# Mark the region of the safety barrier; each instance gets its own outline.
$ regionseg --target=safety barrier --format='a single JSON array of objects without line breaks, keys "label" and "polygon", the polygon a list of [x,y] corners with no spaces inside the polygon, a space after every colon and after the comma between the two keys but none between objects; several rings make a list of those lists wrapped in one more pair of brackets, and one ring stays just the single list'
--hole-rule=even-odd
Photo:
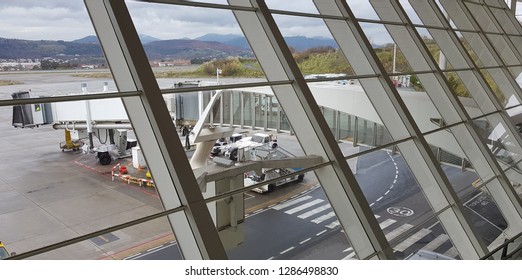
[{"label": "safety barrier", "polygon": [[[141,187],[145,185],[146,186],[151,187],[155,187],[153,180],[149,179],[146,179],[133,176],[126,174],[122,174],[119,172],[121,164],[119,163],[113,167],[111,171],[112,182],[116,176],[128,184],[132,183],[137,184]],[[119,170],[116,174],[115,170]]]}]

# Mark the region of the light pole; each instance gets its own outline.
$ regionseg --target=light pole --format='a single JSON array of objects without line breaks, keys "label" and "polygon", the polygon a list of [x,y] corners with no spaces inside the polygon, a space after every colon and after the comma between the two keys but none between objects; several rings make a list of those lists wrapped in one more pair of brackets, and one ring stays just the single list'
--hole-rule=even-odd
[{"label": "light pole", "polygon": [[222,74],[222,70],[218,68],[216,70],[216,79],[218,85],[219,83],[219,75]]},{"label": "light pole", "polygon": [[394,43],[393,58],[392,73],[395,74],[396,72],[396,61],[397,47],[396,43]]}]

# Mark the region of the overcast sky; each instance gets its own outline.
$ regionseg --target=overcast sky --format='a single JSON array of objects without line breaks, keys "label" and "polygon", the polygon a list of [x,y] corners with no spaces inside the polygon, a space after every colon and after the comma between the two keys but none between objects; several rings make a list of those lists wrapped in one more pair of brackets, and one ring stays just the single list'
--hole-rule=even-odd
[{"label": "overcast sky", "polygon": [[[45,39],[70,41],[95,34],[82,0],[0,0],[0,37],[35,40]],[[127,1],[129,9],[139,33],[146,34],[161,39],[194,38],[208,33],[231,34],[242,34],[231,12],[222,10],[215,10],[160,4],[155,4]],[[287,16],[275,16],[284,36],[330,36],[321,20],[303,19]],[[311,0],[265,0],[271,9],[286,9],[303,12],[316,12]],[[347,0],[357,17],[377,18],[366,0]],[[377,44],[381,44],[388,40],[386,36],[378,35],[378,26],[374,25],[371,29],[367,29],[370,40]],[[202,2],[220,3],[225,4],[227,0],[203,0]],[[520,13],[522,13],[522,4],[519,4]]]}]

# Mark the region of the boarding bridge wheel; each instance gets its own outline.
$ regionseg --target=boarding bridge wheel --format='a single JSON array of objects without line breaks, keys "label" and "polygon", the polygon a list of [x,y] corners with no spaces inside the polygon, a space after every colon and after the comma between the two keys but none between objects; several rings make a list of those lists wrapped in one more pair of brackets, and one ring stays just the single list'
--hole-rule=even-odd
[{"label": "boarding bridge wheel", "polygon": [[109,165],[111,163],[112,159],[109,153],[107,152],[98,152],[97,156],[98,158],[99,163],[103,165]]}]

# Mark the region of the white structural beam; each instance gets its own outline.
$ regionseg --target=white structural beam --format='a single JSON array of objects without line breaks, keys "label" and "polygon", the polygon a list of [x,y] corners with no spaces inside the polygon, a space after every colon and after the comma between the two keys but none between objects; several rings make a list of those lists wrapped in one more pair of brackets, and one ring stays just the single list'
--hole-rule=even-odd
[{"label": "white structural beam", "polygon": [[[486,19],[478,18],[470,12],[462,1],[446,0],[440,0],[439,2],[442,6],[456,27],[460,29],[472,30],[475,32],[461,32],[462,36],[466,39],[470,47],[480,60],[485,67],[495,67],[486,71],[492,76],[493,80],[504,94],[506,99],[505,103],[513,97],[517,99],[517,103],[512,105],[521,104],[522,100],[522,90],[514,78],[520,74],[520,70],[515,70],[521,67],[515,67],[510,69],[507,67],[508,63],[505,63],[504,58],[508,59],[513,57],[513,54],[502,58],[502,48],[496,48],[495,44],[491,42],[478,22]],[[512,53],[510,50],[506,53]],[[510,70],[516,72],[510,72]]]},{"label": "white structural beam", "polygon": [[178,242],[182,255],[186,259],[226,259],[227,257],[205,202],[190,166],[187,160],[180,160],[180,154],[185,159],[185,154],[179,138],[156,81],[126,6],[123,0],[85,0],[85,4],[107,60],[119,91],[141,91],[140,97],[130,97],[122,98],[126,110],[135,132],[148,165],[153,175],[158,193],[165,209],[171,209],[184,205],[185,210],[168,216],[169,221]]},{"label": "white structural beam", "polygon": [[[488,188],[505,217],[509,217],[514,225],[512,229],[514,234],[522,231],[522,222],[521,218],[522,210],[519,200],[507,177],[480,135],[460,101],[453,92],[442,72],[424,44],[421,36],[416,30],[398,1],[394,0],[379,1],[379,5],[374,9],[383,21],[398,21],[406,24],[404,26],[386,25],[387,30],[400,48],[409,50],[403,52],[414,72],[426,68],[434,71],[430,73],[417,75],[430,98],[445,120],[449,124],[465,121],[465,125],[455,126],[449,129],[481,178],[486,181],[494,177],[498,179],[493,187]],[[476,102],[486,109],[494,108],[489,96],[484,95]],[[442,48],[458,48],[449,40],[437,41]],[[501,125],[505,127],[513,127],[508,119],[504,120],[497,118]],[[426,11],[437,7],[434,1],[431,1],[433,5],[424,7]],[[519,154],[521,150],[519,143],[514,143]],[[444,18],[443,13],[439,11],[438,17]],[[520,140],[519,135],[509,135],[516,138]],[[409,1],[419,3],[422,1]],[[472,68],[475,65],[467,65]]]},{"label": "white structural beam", "polygon": [[[509,116],[495,96],[493,91],[458,37],[456,33],[451,31],[450,23],[434,1],[416,0],[409,1],[425,25],[443,26],[446,30],[428,30],[434,39],[438,42],[442,52],[444,52],[448,60],[456,68],[471,68],[471,71],[460,71],[456,73],[475,100],[478,107],[484,113],[495,111],[500,112],[486,118],[491,124],[506,129],[502,138],[510,140],[505,146],[516,155],[521,155],[522,149],[522,140],[518,132],[511,122]],[[465,151],[480,177],[487,180],[482,174],[494,174],[499,177],[501,189],[488,188],[494,199],[504,215],[513,227],[508,228],[508,235],[512,235],[522,231],[521,226],[522,205],[518,196],[508,180],[520,183],[516,172],[507,177],[502,170],[501,162],[492,162],[493,155],[485,145],[477,142],[480,153],[475,152],[469,145],[461,145],[462,149]],[[454,103],[456,109],[463,111],[460,103],[457,98]],[[470,123],[468,115],[462,112],[461,116]],[[475,139],[479,136],[475,131],[470,131]],[[436,92],[431,95],[435,100],[440,94]],[[437,74],[443,78],[442,72],[437,70]],[[520,168],[520,163],[513,168]],[[452,99],[452,93],[447,97]],[[448,93],[448,87],[444,92]],[[501,200],[507,197],[509,200]]]},{"label": "white structural beam", "polygon": [[[450,183],[444,174],[429,146],[392,83],[369,42],[358,23],[351,20],[325,19],[326,24],[357,75],[366,75],[379,74],[379,79],[361,79],[360,81],[375,109],[380,116],[394,140],[404,139],[404,134],[414,136],[412,140],[398,145],[402,155],[410,168],[425,196],[444,227],[463,259],[476,259],[485,254],[485,247],[469,225],[460,205],[459,200]],[[354,19],[354,15],[344,0],[337,0],[326,1],[321,0],[314,0],[315,5],[322,15]],[[376,1],[374,6],[383,5],[385,1]],[[425,70],[431,70],[428,66],[424,65]]]},{"label": "white structural beam", "polygon": [[522,48],[519,47],[522,45],[522,37],[518,35],[522,35],[522,26],[518,20],[514,15],[513,11],[509,9],[506,3],[502,0],[489,0],[485,2],[492,18],[498,22],[498,26],[504,31],[504,36],[506,40],[511,41],[511,45],[514,47],[514,51],[522,55]]},{"label": "white structural beam", "polygon": [[[498,50],[502,50],[501,55],[505,57],[506,64],[521,63],[522,61],[522,54],[519,47],[516,46],[509,37],[508,34],[514,34],[519,33],[509,18],[514,18],[513,16],[501,15],[502,13],[493,14],[492,8],[482,0],[479,3],[475,4],[468,2],[465,4],[475,17],[481,19],[478,23],[488,26],[496,32],[500,32],[502,35],[497,35],[489,34],[487,35]],[[500,10],[495,8],[498,12]]]},{"label": "white structural beam", "polygon": [[315,172],[346,234],[359,258],[364,259],[375,257],[390,259],[394,258],[393,254],[386,239],[379,226],[359,186],[346,161],[305,81],[264,1],[260,0],[228,0],[229,4],[246,7],[254,8],[256,12],[244,11],[234,11],[235,16],[243,32],[254,52],[266,76],[268,81],[289,80],[293,82],[288,85],[272,86],[273,91],[286,115],[305,153],[322,156],[324,162],[332,162],[329,166],[316,169]]},{"label": "white structural beam", "polygon": [[[441,0],[442,7],[447,11],[451,19],[458,28],[467,28],[475,31],[478,33],[470,32],[463,32],[462,35],[468,42],[469,46],[478,57],[483,65],[494,67],[486,70],[491,76],[493,81],[497,86],[506,100],[502,100],[502,107],[520,105],[522,98],[522,90],[513,76],[519,75],[514,70],[521,67],[508,68],[499,54],[504,51],[501,49],[496,49],[494,44],[492,44],[477,21],[487,20],[482,18],[479,19],[467,9],[464,3],[452,1]],[[508,149],[514,141],[521,147],[520,138],[517,131],[513,126],[506,124],[501,128],[507,131],[507,138],[504,142],[508,144]],[[505,113],[500,113],[500,118],[506,119]],[[519,151],[514,151],[518,157],[522,156]],[[481,94],[478,90],[471,94]],[[494,105],[499,109],[498,103]],[[462,81],[469,82],[467,79]],[[489,100],[494,101],[494,98]]]}]

